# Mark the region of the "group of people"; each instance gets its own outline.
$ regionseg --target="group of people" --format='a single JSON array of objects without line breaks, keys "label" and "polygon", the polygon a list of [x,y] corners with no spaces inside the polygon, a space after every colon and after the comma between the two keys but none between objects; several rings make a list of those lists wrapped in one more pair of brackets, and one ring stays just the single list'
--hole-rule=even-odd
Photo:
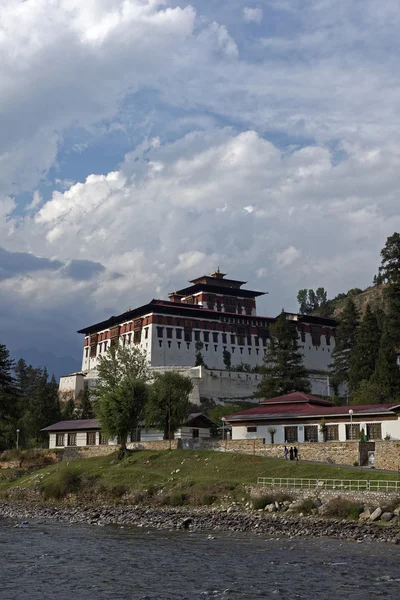
[{"label": "group of people", "polygon": [[289,450],[285,444],[284,451],[284,459],[287,460],[288,460],[288,455],[290,460],[294,460],[298,461],[298,451],[297,447],[290,447],[290,449]]}]

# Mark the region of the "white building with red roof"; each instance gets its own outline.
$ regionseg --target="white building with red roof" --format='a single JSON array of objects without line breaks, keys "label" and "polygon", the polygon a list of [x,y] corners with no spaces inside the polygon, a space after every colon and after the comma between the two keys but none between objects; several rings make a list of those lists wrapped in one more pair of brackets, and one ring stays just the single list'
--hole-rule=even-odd
[{"label": "white building with red roof", "polygon": [[289,394],[261,401],[257,407],[225,416],[226,421],[232,426],[232,440],[263,438],[266,443],[271,443],[271,431],[274,430],[274,442],[280,444],[293,444],[305,442],[344,441],[359,440],[362,430],[367,439],[371,441],[386,439],[400,439],[400,407],[398,403],[367,405],[336,406],[330,401],[308,394],[294,392]]}]

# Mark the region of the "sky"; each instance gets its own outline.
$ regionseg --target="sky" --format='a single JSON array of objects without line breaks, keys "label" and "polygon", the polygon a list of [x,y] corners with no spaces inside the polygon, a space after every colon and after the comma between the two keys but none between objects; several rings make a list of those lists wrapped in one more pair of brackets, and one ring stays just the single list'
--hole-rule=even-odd
[{"label": "sky", "polygon": [[83,340],[76,330],[168,294],[191,279],[219,268],[231,277],[247,281],[248,288],[269,292],[259,300],[259,313],[274,316],[282,309],[297,310],[297,290],[324,286],[330,298],[351,288],[369,286],[379,264],[379,253],[389,235],[400,230],[400,206],[398,201],[400,100],[398,33],[400,22],[400,7],[397,0],[261,0],[253,3],[245,0],[87,0],[3,0],[0,30],[0,340],[14,352],[25,349],[80,359]]}]

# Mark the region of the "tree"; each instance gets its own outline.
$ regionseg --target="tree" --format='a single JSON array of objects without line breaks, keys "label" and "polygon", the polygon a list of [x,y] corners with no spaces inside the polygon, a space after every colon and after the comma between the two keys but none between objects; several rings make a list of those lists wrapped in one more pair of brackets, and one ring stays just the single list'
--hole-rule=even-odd
[{"label": "tree", "polygon": [[299,312],[302,314],[311,314],[315,312],[322,315],[326,313],[330,312],[329,303],[327,296],[327,293],[323,287],[319,287],[316,291],[309,289],[310,290],[305,289],[299,290],[297,297],[299,305]]},{"label": "tree", "polygon": [[121,454],[125,453],[128,434],[139,427],[144,415],[144,406],[148,397],[148,392],[146,383],[149,379],[149,369],[146,356],[138,347],[127,347],[117,346],[110,349],[105,356],[101,358],[98,367],[98,378],[95,386],[89,390],[94,397],[94,407],[102,428],[108,437],[117,437],[121,445]]},{"label": "tree", "polygon": [[61,416],[58,394],[58,386],[54,376],[49,381],[47,370],[38,368],[36,369],[29,365],[26,369],[24,375],[26,386],[22,391],[22,400],[24,404],[24,408],[20,423],[21,435],[21,439],[26,444],[41,444],[45,442],[48,437],[40,430],[43,428],[60,420]]},{"label": "tree", "polygon": [[69,399],[62,403],[61,410],[61,419],[64,420],[73,420],[78,418],[78,413],[77,415],[76,409],[75,402],[73,398],[69,398]]},{"label": "tree", "polygon": [[86,385],[81,396],[80,407],[79,411],[81,419],[90,419],[94,418],[94,413],[91,399],[90,390]]},{"label": "tree", "polygon": [[400,234],[395,232],[392,236],[388,237],[385,245],[381,252],[381,264],[379,272],[385,282],[388,284],[384,292],[387,302],[388,309],[387,312],[387,334],[389,342],[392,346],[394,351],[400,347]]},{"label": "tree", "polygon": [[148,385],[142,380],[129,377],[124,377],[114,389],[110,390],[105,390],[102,394],[98,407],[98,417],[101,423],[101,427],[105,434],[111,438],[117,438],[121,446],[121,454],[125,454],[128,435],[139,427],[143,419],[144,412],[144,408],[148,398]]},{"label": "tree", "polygon": [[390,394],[389,390],[380,384],[371,381],[364,380],[360,382],[360,383],[356,391],[352,395],[351,404],[357,405],[378,404],[384,403],[390,401]]},{"label": "tree", "polygon": [[230,370],[231,368],[231,354],[227,349],[223,350],[223,361],[225,366],[227,370]]},{"label": "tree", "polygon": [[18,419],[19,406],[18,401],[18,392],[12,370],[14,366],[14,362],[10,359],[8,350],[5,345],[0,344],[0,449],[5,449],[11,447],[14,443]]},{"label": "tree", "polygon": [[174,432],[184,423],[187,418],[190,404],[189,400],[189,396],[193,388],[192,382],[186,377],[173,370],[172,372],[156,373],[153,383],[150,390],[149,401],[146,408],[146,423],[147,427],[154,427],[164,432],[164,439],[172,440],[174,436]]},{"label": "tree", "polygon": [[355,344],[350,354],[349,369],[349,377],[350,389],[353,393],[363,380],[368,381],[375,371],[375,367],[378,356],[381,333],[376,314],[372,312],[370,306],[367,305],[365,313],[360,325],[357,330]]},{"label": "tree", "polygon": [[139,379],[143,381],[148,381],[150,377],[149,367],[146,354],[140,350],[137,346],[113,346],[100,359],[97,367],[98,377],[96,384],[90,391],[95,398],[100,398],[103,392],[110,392],[119,386],[119,385],[125,378],[132,379]]},{"label": "tree", "polygon": [[195,365],[193,366],[206,366],[204,360],[203,356],[201,351],[202,351],[204,345],[202,341],[197,341],[195,345],[196,353],[195,361]]},{"label": "tree", "polygon": [[274,324],[270,327],[270,341],[264,361],[265,365],[263,368],[263,377],[258,387],[256,396],[267,398],[281,395],[296,391],[305,392],[310,392],[310,386],[307,371],[303,364],[303,358],[298,346],[298,339],[297,330],[294,324],[286,318],[283,311]]},{"label": "tree", "polygon": [[380,342],[379,351],[375,366],[375,370],[370,381],[382,388],[382,392],[390,399],[395,399],[400,393],[400,370],[397,362],[397,358],[392,336],[389,327],[389,317],[384,324]]},{"label": "tree", "polygon": [[349,380],[350,360],[350,356],[356,342],[356,336],[358,324],[358,312],[352,299],[348,298],[345,305],[336,334],[336,344],[332,354],[333,362],[331,366],[333,379],[336,386]]}]

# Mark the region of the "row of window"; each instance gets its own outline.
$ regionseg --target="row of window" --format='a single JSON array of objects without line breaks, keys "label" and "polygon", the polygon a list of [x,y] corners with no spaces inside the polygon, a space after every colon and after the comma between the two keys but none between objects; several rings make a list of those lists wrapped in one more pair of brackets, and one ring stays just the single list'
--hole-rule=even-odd
[{"label": "row of window", "polygon": [[[312,345],[315,346],[320,346],[321,344],[321,335],[319,334],[313,334],[312,332],[311,336],[312,340]],[[304,343],[306,342],[306,334],[304,331],[300,331],[300,334],[301,342]],[[329,334],[328,333],[325,337],[326,345],[330,346],[330,339],[331,339]]]},{"label": "row of window", "polygon": [[[223,344],[228,344],[228,338],[231,345],[246,345],[251,346],[253,342],[253,338],[251,335],[243,336],[232,334],[213,332],[176,329],[175,334],[176,339],[181,340],[182,338],[185,342],[198,341],[204,341],[204,343],[208,343],[211,341],[216,344],[221,340]],[[165,328],[157,325],[157,338],[164,338],[164,328],[166,332],[166,338],[172,340],[174,328]],[[254,345],[259,346],[261,342],[265,347],[267,344],[267,339],[256,336],[254,339]],[[203,335],[201,340],[201,332]]]},{"label": "row of window", "polygon": [[[204,350],[208,352],[209,344],[205,343],[204,346]],[[230,347],[230,351],[233,355],[235,352],[235,346]],[[216,353],[218,350],[218,345],[211,345]],[[159,338],[159,347],[162,348],[163,344],[163,340]],[[186,346],[189,351],[191,346],[191,342],[186,342]],[[171,348],[172,342],[168,340],[167,341],[168,348]],[[177,341],[177,346],[180,350],[182,342]],[[243,354],[244,349],[243,347],[239,347],[240,354]],[[248,348],[248,353],[250,357],[252,353],[252,348]],[[255,348],[256,355],[258,356],[260,350],[259,348]],[[223,346],[223,351],[227,350],[227,346]],[[266,354],[266,349],[263,349],[263,353]]]},{"label": "row of window", "polygon": [[[77,433],[70,433],[66,434],[62,433],[56,433],[56,447],[67,446],[77,446]],[[96,445],[96,432],[86,432],[86,445]],[[100,432],[99,435],[99,445],[108,445],[108,439],[105,435]]]},{"label": "row of window", "polygon": [[[366,425],[367,429],[366,434],[369,440],[382,440],[382,432],[381,423],[372,423]],[[317,442],[319,438],[319,425],[310,425],[308,426],[304,426],[304,442]],[[284,435],[285,443],[291,443],[298,442],[298,426],[286,426],[284,429]],[[360,424],[346,424],[346,440],[360,440]],[[326,441],[335,441],[339,440],[339,425],[326,425],[325,436]],[[246,428],[248,433],[257,433],[258,429],[256,426],[250,426]]]}]

